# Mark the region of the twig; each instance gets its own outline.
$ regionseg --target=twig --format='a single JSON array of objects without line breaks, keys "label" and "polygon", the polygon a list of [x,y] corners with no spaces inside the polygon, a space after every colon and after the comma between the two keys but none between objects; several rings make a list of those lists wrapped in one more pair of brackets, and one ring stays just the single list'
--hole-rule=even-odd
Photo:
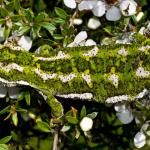
[{"label": "twig", "polygon": [[58,127],[56,127],[54,133],[54,137],[52,150],[59,150],[58,145],[59,135],[58,137],[59,132],[58,131]]},{"label": "twig", "polygon": [[74,13],[70,19],[69,21],[70,21],[69,27],[73,26],[73,21],[77,15],[78,14],[78,10],[76,9]]}]

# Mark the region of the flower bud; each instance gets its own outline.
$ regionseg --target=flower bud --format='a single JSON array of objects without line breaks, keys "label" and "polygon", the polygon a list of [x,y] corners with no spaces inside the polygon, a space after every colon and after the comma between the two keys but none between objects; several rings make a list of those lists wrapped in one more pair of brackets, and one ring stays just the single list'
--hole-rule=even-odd
[{"label": "flower bud", "polygon": [[146,143],[146,137],[144,133],[143,132],[139,132],[135,135],[134,139],[134,143],[135,147],[140,148],[142,148]]},{"label": "flower bud", "polygon": [[92,129],[93,124],[93,120],[92,119],[88,117],[85,117],[81,120],[80,125],[81,129],[84,131],[90,131],[88,130]]}]

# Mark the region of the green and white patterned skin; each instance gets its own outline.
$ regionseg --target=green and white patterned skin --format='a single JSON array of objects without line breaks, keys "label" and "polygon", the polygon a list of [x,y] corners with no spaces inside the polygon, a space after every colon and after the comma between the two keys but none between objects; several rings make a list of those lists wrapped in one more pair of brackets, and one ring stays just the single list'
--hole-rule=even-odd
[{"label": "green and white patterned skin", "polygon": [[61,117],[63,114],[63,108],[61,104],[57,100],[54,96],[59,95],[77,95],[76,96],[88,93],[92,95],[92,100],[98,102],[106,102],[111,103],[124,100],[131,100],[136,97],[139,93],[145,89],[150,89],[150,39],[146,38],[143,36],[137,36],[136,40],[133,44],[127,45],[115,45],[88,47],[82,47],[68,48],[56,49],[52,50],[49,54],[45,55],[39,55],[25,51],[19,47],[15,47],[6,45],[0,45],[0,81],[4,84],[8,84],[9,86],[18,84],[23,85],[27,85],[32,87],[39,91],[47,97],[47,102],[50,106],[54,117]]}]

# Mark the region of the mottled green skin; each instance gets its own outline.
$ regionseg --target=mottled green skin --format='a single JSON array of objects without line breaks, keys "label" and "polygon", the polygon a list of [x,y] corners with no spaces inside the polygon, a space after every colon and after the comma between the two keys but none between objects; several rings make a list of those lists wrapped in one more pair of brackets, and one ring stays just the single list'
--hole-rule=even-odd
[{"label": "mottled green skin", "polygon": [[[0,45],[0,62],[6,65],[12,63],[16,63],[24,68],[24,72],[20,72],[16,70],[12,70],[8,72],[4,71],[3,68],[0,68],[0,77],[6,80],[11,81],[16,81],[20,80],[27,81],[30,85],[32,87],[43,92],[44,94],[48,96],[48,101],[53,111],[54,116],[58,117],[62,116],[62,107],[60,104],[53,96],[60,94],[79,93],[93,93],[95,101],[100,102],[104,102],[109,97],[126,94],[129,95],[135,95],[142,91],[145,88],[150,89],[150,76],[146,78],[141,78],[137,77],[135,73],[137,68],[140,66],[144,67],[148,71],[150,71],[150,49],[148,49],[143,52],[139,51],[138,48],[145,45],[150,45],[150,40],[140,36],[140,38],[138,37],[136,42],[130,45],[119,45],[99,46],[98,54],[94,57],[83,56],[82,54],[92,49],[92,47],[87,47],[65,48],[60,50],[65,53],[70,55],[71,57],[67,59],[61,59],[53,61],[45,61],[37,60],[38,55],[24,51],[15,51],[6,46]],[[65,83],[64,83],[57,78],[51,79],[45,81],[40,77],[33,71],[35,68],[39,68],[45,73],[55,73],[65,75],[72,73],[80,74],[83,73],[87,74],[91,76],[91,83],[87,84],[81,77],[77,77]],[[119,76],[119,83],[117,88],[108,80],[108,76],[114,73]],[[126,56],[119,55],[117,51],[124,47],[128,52],[128,55]],[[56,49],[50,53],[51,54],[42,57],[52,57],[56,55],[60,49]]]}]

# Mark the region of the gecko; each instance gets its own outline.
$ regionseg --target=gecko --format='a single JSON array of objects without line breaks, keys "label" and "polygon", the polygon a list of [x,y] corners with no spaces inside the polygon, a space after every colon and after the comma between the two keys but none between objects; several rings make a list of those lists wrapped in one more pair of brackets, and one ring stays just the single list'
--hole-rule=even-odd
[{"label": "gecko", "polygon": [[56,96],[63,97],[65,98],[70,97],[73,99],[84,99],[91,100],[102,103],[115,103],[121,101],[129,101],[140,97],[139,93],[144,90],[150,90],[150,39],[143,36],[136,36],[139,38],[135,38],[135,42],[131,44],[119,44],[109,45],[81,47],[65,48],[59,48],[51,50],[48,54],[40,54],[32,53],[18,46],[13,46],[10,44],[0,44],[0,82],[9,86],[22,85],[26,85],[31,87],[39,91],[44,97],[51,108],[53,117],[59,118],[63,116],[63,107],[61,103],[56,99]]}]

